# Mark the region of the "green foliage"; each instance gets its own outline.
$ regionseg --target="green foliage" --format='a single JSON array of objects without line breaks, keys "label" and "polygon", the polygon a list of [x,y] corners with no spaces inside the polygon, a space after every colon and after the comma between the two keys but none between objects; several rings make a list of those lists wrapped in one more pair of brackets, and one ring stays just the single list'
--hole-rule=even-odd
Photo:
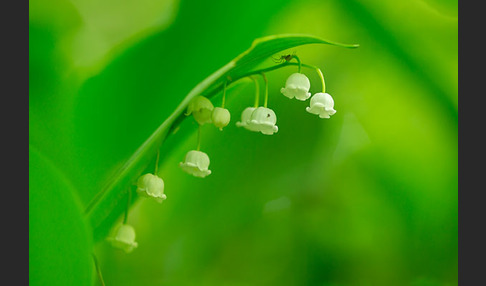
[{"label": "green foliage", "polygon": [[29,285],[91,285],[93,268],[92,261],[92,234],[84,218],[82,209],[74,188],[64,176],[50,162],[31,147],[29,151],[29,253]]}]

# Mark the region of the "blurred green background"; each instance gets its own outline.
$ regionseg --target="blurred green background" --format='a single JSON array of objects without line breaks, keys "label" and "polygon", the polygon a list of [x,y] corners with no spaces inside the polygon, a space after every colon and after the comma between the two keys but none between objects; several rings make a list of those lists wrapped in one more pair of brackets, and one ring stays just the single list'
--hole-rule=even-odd
[{"label": "blurred green background", "polygon": [[[90,252],[97,254],[106,285],[424,285],[457,285],[458,237],[457,185],[458,109],[458,32],[457,1],[415,0],[404,1],[352,0],[219,1],[173,0],[106,0],[30,0],[29,5],[29,252],[29,274],[32,285],[52,285],[53,279],[61,285],[98,285]],[[212,174],[204,179],[192,177],[177,167],[187,151],[196,147],[196,122],[189,117],[161,149],[159,173],[164,180],[167,200],[161,204],[139,198],[131,209],[128,220],[136,229],[139,248],[127,255],[104,241],[95,242],[82,214],[87,205],[122,164],[168,116],[195,85],[249,47],[254,38],[281,33],[304,33],[335,41],[361,44],[357,50],[323,45],[305,45],[293,49],[303,62],[322,68],[328,91],[334,98],[337,113],[326,121],[304,111],[307,103],[288,99],[278,92],[295,67],[288,67],[269,73],[269,106],[277,113],[279,132],[270,137],[235,127],[242,110],[253,103],[253,84],[248,80],[228,90],[226,104],[232,115],[231,124],[222,132],[210,125],[203,126],[201,150],[210,156]],[[303,69],[311,81],[311,93],[319,92],[319,79],[312,71]],[[220,94],[212,100],[216,106],[221,100]]]}]

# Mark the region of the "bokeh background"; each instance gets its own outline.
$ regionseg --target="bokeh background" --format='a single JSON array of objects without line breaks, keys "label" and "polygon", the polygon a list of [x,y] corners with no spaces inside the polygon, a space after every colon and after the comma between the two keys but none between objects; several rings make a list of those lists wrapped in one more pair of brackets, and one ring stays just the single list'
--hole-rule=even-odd
[{"label": "bokeh background", "polygon": [[[457,285],[458,237],[457,183],[458,111],[458,32],[457,1],[416,0],[401,1],[357,0],[212,1],[178,0],[30,0],[29,5],[29,127],[30,158],[29,229],[29,274],[33,285],[41,285],[46,273],[61,280],[87,276],[94,285],[99,285],[90,256],[92,249],[98,258],[106,285],[421,285]],[[187,151],[196,147],[196,122],[189,117],[161,149],[159,173],[164,180],[168,199],[161,204],[139,198],[131,208],[128,220],[136,229],[139,247],[128,255],[104,241],[93,241],[81,213],[110,177],[164,120],[196,84],[248,48],[255,38],[282,33],[304,33],[339,42],[361,44],[357,50],[324,45],[305,45],[293,49],[303,62],[322,68],[328,91],[334,98],[337,113],[326,121],[304,111],[308,103],[288,99],[278,92],[295,67],[288,67],[269,73],[269,106],[277,113],[279,132],[270,137],[235,127],[242,110],[253,103],[253,83],[246,80],[228,90],[226,105],[233,119],[223,132],[210,125],[203,126],[201,149],[210,156],[212,174],[204,179],[192,177],[177,167]],[[319,79],[313,71],[303,69],[311,81],[311,93],[319,92]],[[50,188],[55,180],[59,186],[54,193]],[[219,106],[220,95],[212,99]]]}]

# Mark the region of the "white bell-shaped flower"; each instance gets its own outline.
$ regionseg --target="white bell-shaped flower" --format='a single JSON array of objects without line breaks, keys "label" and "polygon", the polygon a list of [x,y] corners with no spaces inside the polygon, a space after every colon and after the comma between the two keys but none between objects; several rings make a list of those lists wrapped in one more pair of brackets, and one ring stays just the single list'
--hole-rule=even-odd
[{"label": "white bell-shaped flower", "polygon": [[281,89],[281,93],[290,99],[295,98],[298,100],[303,101],[307,100],[311,95],[309,92],[310,86],[310,82],[308,78],[304,74],[300,73],[292,73],[286,81],[285,87]]},{"label": "white bell-shaped flower", "polygon": [[215,107],[212,112],[212,121],[214,125],[222,131],[222,128],[228,125],[230,121],[231,116],[229,110],[224,108],[219,107]]},{"label": "white bell-shaped flower", "polygon": [[152,198],[156,200],[156,201],[160,203],[167,198],[164,192],[164,184],[163,180],[159,177],[153,174],[148,173],[140,177],[137,182],[137,193],[142,196]]},{"label": "white bell-shaped flower", "polygon": [[195,150],[191,150],[186,154],[184,162],[180,162],[179,166],[186,172],[194,176],[203,178],[211,174],[211,170],[208,169],[210,162],[209,158],[207,154],[203,152]]},{"label": "white bell-shaped flower", "polygon": [[271,109],[263,107],[257,107],[252,113],[249,121],[248,122],[249,128],[254,129],[252,130],[258,131],[266,135],[271,135],[277,132],[278,128],[276,125],[277,118],[275,112]]},{"label": "white bell-shaped flower", "polygon": [[208,98],[205,97],[200,95],[192,99],[188,105],[187,111],[185,115],[187,116],[191,114],[191,112],[193,116],[196,121],[201,125],[205,124],[206,123],[211,123],[212,119],[212,112],[214,108],[213,104],[211,102]]},{"label": "white bell-shaped flower", "polygon": [[243,127],[251,131],[257,131],[258,133],[258,130],[254,129],[254,126],[250,126],[249,124],[250,118],[251,120],[251,115],[256,108],[254,107],[248,107],[244,109],[241,115],[241,121],[236,122],[236,126],[241,127]]},{"label": "white bell-shaped flower", "polygon": [[334,110],[334,103],[333,99],[330,94],[326,93],[317,93],[311,98],[310,103],[310,107],[306,107],[306,111],[313,114],[319,115],[320,118],[330,118],[330,116],[335,114],[337,110]]},{"label": "white bell-shaped flower", "polygon": [[136,242],[135,241],[135,232],[134,228],[130,225],[126,224],[122,224],[116,229],[114,237],[109,237],[108,239],[111,243],[113,247],[118,248],[123,250],[127,253],[129,253],[134,249],[138,247],[138,243]]}]

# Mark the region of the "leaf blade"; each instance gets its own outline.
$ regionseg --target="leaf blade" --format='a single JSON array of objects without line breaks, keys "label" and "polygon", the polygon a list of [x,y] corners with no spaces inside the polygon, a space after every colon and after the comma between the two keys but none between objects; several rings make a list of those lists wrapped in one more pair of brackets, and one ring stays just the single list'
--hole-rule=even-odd
[{"label": "leaf blade", "polygon": [[29,144],[29,282],[33,285],[91,285],[93,268],[92,261],[92,243],[91,234],[83,215],[81,206],[74,189],[61,171],[46,158]]}]

